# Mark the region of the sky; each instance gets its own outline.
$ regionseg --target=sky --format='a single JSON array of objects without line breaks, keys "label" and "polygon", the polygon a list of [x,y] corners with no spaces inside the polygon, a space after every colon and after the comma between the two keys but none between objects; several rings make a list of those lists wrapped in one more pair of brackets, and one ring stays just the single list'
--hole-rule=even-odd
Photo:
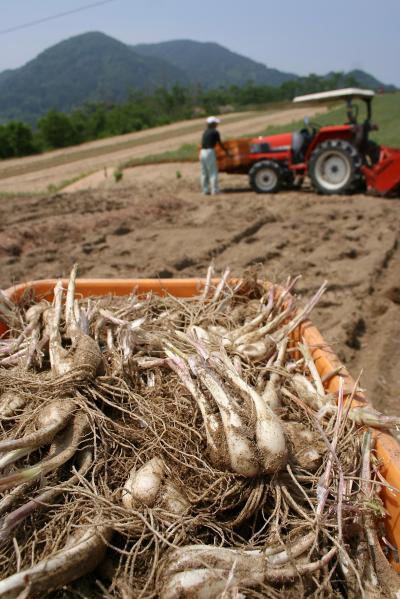
[{"label": "sky", "polygon": [[246,2],[240,0],[110,0],[75,13],[26,27],[24,25],[96,3],[96,0],[0,0],[0,71],[21,66],[48,47],[70,37],[89,31],[100,31],[128,44],[161,42],[173,39],[187,39],[217,42],[233,51],[280,70],[305,75],[311,72],[324,74],[330,71],[363,69],[384,82],[400,86],[400,0],[253,0]]}]

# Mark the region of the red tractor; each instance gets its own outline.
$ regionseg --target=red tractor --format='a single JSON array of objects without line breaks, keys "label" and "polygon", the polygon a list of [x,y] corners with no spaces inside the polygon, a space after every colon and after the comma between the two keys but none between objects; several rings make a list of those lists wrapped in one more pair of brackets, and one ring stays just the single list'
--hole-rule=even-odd
[{"label": "red tractor", "polygon": [[[293,102],[325,102],[341,98],[346,100],[348,121],[345,125],[321,127],[305,118],[305,127],[298,132],[273,135],[248,139],[232,140],[224,143],[230,151],[230,157],[226,156],[221,150],[217,150],[218,166],[221,172],[241,174],[248,174],[251,187],[258,193],[273,193],[282,188],[300,187],[305,177],[309,177],[316,191],[326,194],[335,194],[356,191],[372,190],[383,195],[400,193],[400,150],[378,145],[368,138],[370,131],[378,128],[371,123],[373,91],[351,88],[296,97]],[[364,100],[366,107],[366,118],[362,123],[358,123],[358,105],[352,103],[354,99]]]}]

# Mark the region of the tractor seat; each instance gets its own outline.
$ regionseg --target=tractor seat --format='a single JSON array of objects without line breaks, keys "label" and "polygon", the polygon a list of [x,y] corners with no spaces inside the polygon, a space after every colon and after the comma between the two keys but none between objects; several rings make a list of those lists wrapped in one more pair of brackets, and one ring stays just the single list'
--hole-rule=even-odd
[{"label": "tractor seat", "polygon": [[305,154],[308,146],[311,140],[310,132],[306,129],[302,129],[302,130],[294,132],[292,136],[292,161],[295,163],[299,163],[304,161]]},{"label": "tractor seat", "polygon": [[353,137],[352,142],[361,155],[364,163],[370,166],[372,166],[379,161],[380,153],[380,146],[375,142],[369,138],[369,134],[373,127],[369,121],[366,119],[362,125],[355,125],[353,129]]}]

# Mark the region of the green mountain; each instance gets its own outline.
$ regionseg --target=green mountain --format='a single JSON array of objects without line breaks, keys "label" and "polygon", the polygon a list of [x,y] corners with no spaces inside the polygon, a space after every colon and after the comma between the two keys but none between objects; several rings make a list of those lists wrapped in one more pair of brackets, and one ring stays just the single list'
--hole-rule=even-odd
[{"label": "green mountain", "polygon": [[265,65],[233,52],[216,43],[208,42],[199,42],[188,40],[178,40],[152,44],[141,44],[132,46],[133,51],[146,57],[161,58],[185,72],[192,83],[201,85],[206,88],[210,88],[228,85],[242,85],[250,81],[259,84],[278,86],[285,82],[298,78],[294,74],[282,72],[276,69],[269,68]]},{"label": "green mountain", "polygon": [[175,83],[188,84],[187,75],[178,68],[157,57],[144,57],[134,52],[126,45],[102,33],[90,32],[63,41],[47,49],[30,62],[17,70],[0,72],[0,122],[5,122],[11,119],[19,119],[32,123],[51,108],[63,111],[69,111],[89,101],[99,101],[117,103],[126,100],[131,89],[150,91],[160,86],[167,86]]},{"label": "green mountain", "polygon": [[[278,86],[285,82],[300,79],[295,74],[282,72],[230,51],[217,43],[180,40],[130,46],[99,32],[89,32],[65,40],[47,49],[22,67],[14,70],[7,70],[0,73],[0,124],[15,119],[33,124],[51,109],[68,112],[88,102],[99,101],[112,104],[124,102],[132,90],[152,91],[160,87],[170,87],[177,83],[184,85],[200,85],[205,88],[234,85],[241,86],[251,81],[260,85]],[[350,71],[360,84],[366,87],[391,89],[370,75],[361,71]]]},{"label": "green mountain", "polygon": [[364,88],[376,90],[380,89],[384,89],[386,91],[396,91],[396,87],[393,85],[387,85],[383,83],[377,79],[373,76],[362,70],[356,69],[349,72],[348,74],[354,77],[358,81],[360,86]]},{"label": "green mountain", "polygon": [[10,77],[12,77],[14,71],[10,69],[0,72],[0,83],[7,80]]},{"label": "green mountain", "polygon": [[[357,87],[375,90],[396,91],[396,87],[392,85],[386,85],[365,71],[357,69],[347,72],[336,72],[338,73],[330,72],[324,76],[327,79],[335,79],[336,86],[338,89],[343,87],[344,88],[349,86],[349,79],[354,81]],[[350,83],[351,87],[354,83]]]}]

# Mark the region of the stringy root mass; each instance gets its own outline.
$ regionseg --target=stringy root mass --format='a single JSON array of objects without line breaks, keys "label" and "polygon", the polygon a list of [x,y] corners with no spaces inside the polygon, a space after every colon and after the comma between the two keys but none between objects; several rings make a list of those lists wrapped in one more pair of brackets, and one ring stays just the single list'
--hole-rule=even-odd
[{"label": "stringy root mass", "polygon": [[[260,284],[260,273],[248,272],[232,282],[227,270],[219,280],[212,279],[212,267],[197,295],[188,299],[132,292],[130,296],[81,298],[75,291],[76,266],[65,290],[58,281],[51,304],[27,294],[16,304],[1,293],[0,318],[10,329],[0,342],[0,597],[115,597],[123,599],[233,599],[269,597],[392,597],[400,588],[380,546],[384,510],[378,496],[378,466],[365,424],[384,422],[374,410],[350,408],[342,380],[337,393],[326,391],[333,372],[321,380],[314,361],[313,350],[297,332],[325,290],[325,283],[307,303],[293,294],[297,278],[278,286]],[[381,426],[392,427],[398,423],[390,419]]]}]

